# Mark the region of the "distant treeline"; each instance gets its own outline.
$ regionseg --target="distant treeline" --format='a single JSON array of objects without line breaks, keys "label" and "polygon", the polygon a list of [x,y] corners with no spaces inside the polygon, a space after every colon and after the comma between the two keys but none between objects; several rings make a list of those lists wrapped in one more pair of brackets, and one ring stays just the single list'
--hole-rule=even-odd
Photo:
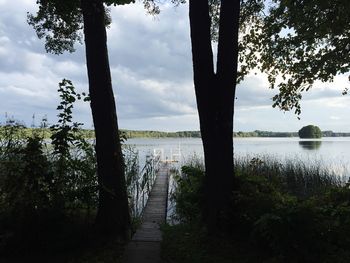
[{"label": "distant treeline", "polygon": [[[252,132],[240,132],[242,131],[237,132],[233,132],[233,136],[236,137],[299,137],[298,132],[280,132],[264,131],[256,130]],[[350,132],[348,133],[340,132],[326,131],[322,131],[322,136],[325,137],[350,137]]]},{"label": "distant treeline", "polygon": [[[127,138],[201,138],[200,131],[187,131],[169,132],[155,131],[143,130],[145,131],[137,130],[128,130],[122,129],[121,131],[125,136]],[[244,132],[240,131],[238,132],[233,132],[233,137],[298,137],[298,132],[282,132],[264,131],[256,130],[251,132]],[[41,136],[45,138],[50,138],[52,134],[50,128],[23,128],[23,133],[24,137],[29,136],[34,133],[40,133]],[[322,131],[323,137],[350,137],[350,132],[346,133],[344,132]],[[83,129],[82,131],[84,138],[95,138],[94,130],[88,129]],[[4,127],[0,126],[0,136],[1,138],[3,128]]]},{"label": "distant treeline", "polygon": [[256,131],[248,132],[243,132],[241,131],[237,132],[233,132],[233,136],[236,137],[298,137],[298,133],[296,132],[278,132],[266,131],[254,130]]},{"label": "distant treeline", "polygon": [[200,138],[201,136],[199,131],[185,131],[171,132],[151,131],[141,131],[125,130],[121,130],[126,136],[128,138]]},{"label": "distant treeline", "polygon": [[[127,138],[185,138],[183,137],[190,138],[200,138],[201,136],[199,131],[186,131],[172,132],[150,131],[142,131],[122,130],[125,134]],[[264,131],[257,130],[250,132],[243,132],[241,131],[237,132],[233,132],[233,137],[299,137],[297,132],[282,132]],[[337,132],[329,131],[322,131],[323,137],[350,137],[350,133]]]},{"label": "distant treeline", "polygon": [[344,133],[345,132],[340,132],[326,131],[322,131],[323,138],[324,137],[350,137],[350,132]]},{"label": "distant treeline", "polygon": [[[17,136],[19,136],[22,138],[32,137],[32,136],[36,134],[45,139],[49,139],[51,137],[52,133],[52,131],[48,128],[28,128],[22,127],[18,133]],[[79,132],[83,135],[84,138],[93,138],[95,137],[94,130],[87,129],[83,129]],[[0,138],[4,137],[7,132],[10,132],[3,127],[5,126],[0,126]]]},{"label": "distant treeline", "polygon": [[[172,132],[150,131],[141,131],[123,130],[127,138],[185,138],[183,137],[190,138],[200,138],[201,136],[200,131],[186,131]],[[233,137],[294,137],[299,136],[297,132],[293,133],[283,132],[279,132],[263,131],[255,130],[257,131],[249,132],[243,132],[241,131],[237,132],[233,132]]]}]

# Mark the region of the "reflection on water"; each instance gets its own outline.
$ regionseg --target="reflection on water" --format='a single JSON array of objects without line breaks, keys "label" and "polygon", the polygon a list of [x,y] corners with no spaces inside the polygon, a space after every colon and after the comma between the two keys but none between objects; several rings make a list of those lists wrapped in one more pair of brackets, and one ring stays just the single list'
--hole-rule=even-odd
[{"label": "reflection on water", "polygon": [[322,141],[318,140],[319,141],[299,141],[299,147],[300,145],[303,149],[308,150],[317,150],[321,147]]}]

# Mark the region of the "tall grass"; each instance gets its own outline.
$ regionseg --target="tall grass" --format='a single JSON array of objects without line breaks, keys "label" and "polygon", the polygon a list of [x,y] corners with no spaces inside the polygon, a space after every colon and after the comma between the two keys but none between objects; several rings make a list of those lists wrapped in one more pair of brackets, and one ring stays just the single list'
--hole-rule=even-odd
[{"label": "tall grass", "polygon": [[238,176],[244,176],[255,175],[267,178],[272,182],[276,182],[281,186],[283,191],[301,198],[305,198],[314,195],[322,193],[327,189],[331,187],[336,187],[344,185],[346,181],[346,178],[338,174],[333,170],[324,166],[321,160],[303,160],[295,158],[293,159],[288,159],[282,162],[276,158],[269,156],[262,156],[251,158],[247,156],[245,157],[241,157],[235,158],[234,165],[235,163],[235,174]]},{"label": "tall grass", "polygon": [[[251,183],[267,186],[267,189],[276,189],[276,191],[292,196],[300,200],[305,200],[313,196],[319,196],[323,194],[328,190],[332,188],[342,187],[347,184],[345,177],[336,173],[334,170],[327,168],[322,165],[321,160],[303,160],[295,158],[281,161],[275,157],[266,155],[253,157],[248,155],[234,158],[234,174],[238,179],[236,182],[245,184],[242,186],[238,184],[238,188],[243,187],[243,189],[249,180],[248,186]],[[170,180],[170,185],[168,211],[168,221],[173,224],[183,221],[190,221],[199,214],[201,203],[202,185],[204,181],[205,171],[204,160],[196,156],[192,156],[184,162],[182,168],[176,172],[172,173]]]},{"label": "tall grass", "polygon": [[[238,177],[244,177],[257,176],[265,179],[276,186],[282,191],[295,196],[300,199],[304,199],[316,195],[322,194],[328,189],[334,187],[339,187],[344,186],[347,182],[346,176],[338,174],[331,168],[324,167],[322,160],[304,160],[296,158],[282,161],[275,157],[266,155],[254,157],[248,156],[235,157],[234,162],[234,174]],[[183,167],[188,167],[201,172],[196,175],[204,174],[205,168],[203,159],[196,156],[192,156],[183,163]],[[185,168],[185,172],[178,171],[173,177],[171,181],[170,194],[170,200],[174,200],[174,196],[177,190],[178,185],[184,181],[188,177],[186,173],[187,169]],[[174,207],[174,201],[170,204]]]},{"label": "tall grass", "polygon": [[[296,159],[281,162],[275,158],[258,156],[254,158],[248,157],[235,158],[235,174],[238,187],[233,191],[228,203],[224,210],[220,212],[218,235],[214,237],[208,235],[203,224],[205,213],[203,213],[203,186],[205,174],[203,167],[200,162],[191,160],[188,166],[182,167],[182,173],[175,178],[176,186],[172,198],[176,203],[175,214],[178,225],[164,227],[164,240],[163,244],[164,254],[174,259],[174,262],[220,262],[211,258],[221,258],[222,254],[227,262],[232,262],[232,258],[237,257],[236,262],[281,262],[285,263],[306,262],[314,263],[323,262],[348,262],[350,254],[349,248],[350,244],[350,190],[347,183],[331,169],[323,168],[319,162],[308,162]],[[189,252],[196,257],[196,261],[190,258]]]}]

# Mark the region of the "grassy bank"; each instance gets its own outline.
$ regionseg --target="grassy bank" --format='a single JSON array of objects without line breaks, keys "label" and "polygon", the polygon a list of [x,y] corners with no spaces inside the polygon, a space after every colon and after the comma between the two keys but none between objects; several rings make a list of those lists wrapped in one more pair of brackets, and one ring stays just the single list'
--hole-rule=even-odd
[{"label": "grassy bank", "polygon": [[296,262],[348,262],[350,255],[350,190],[342,181],[329,171],[321,170],[317,164],[309,166],[303,163],[289,162],[282,164],[270,159],[244,159],[236,160],[235,172],[239,186],[239,190],[232,193],[230,205],[223,214],[221,231],[212,236],[208,235],[203,224],[202,203],[204,173],[201,165],[193,163],[182,168],[182,174],[176,178],[177,188],[172,197],[176,203],[176,218],[179,224],[172,226],[164,226],[163,233],[162,254],[165,262]]}]

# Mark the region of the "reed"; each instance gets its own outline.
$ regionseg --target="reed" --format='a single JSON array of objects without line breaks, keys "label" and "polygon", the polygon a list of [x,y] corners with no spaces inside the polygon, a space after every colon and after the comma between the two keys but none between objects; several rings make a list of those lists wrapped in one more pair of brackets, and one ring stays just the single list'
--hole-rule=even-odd
[{"label": "reed", "polygon": [[268,156],[260,156],[252,158],[249,156],[235,158],[235,174],[238,176],[244,176],[255,175],[264,177],[274,183],[279,185],[283,191],[298,197],[299,198],[305,198],[322,193],[328,188],[341,186],[346,183],[346,179],[344,175],[340,175],[330,168],[324,168],[324,165],[321,165],[322,160],[304,160],[296,158],[281,161],[274,157]]}]

